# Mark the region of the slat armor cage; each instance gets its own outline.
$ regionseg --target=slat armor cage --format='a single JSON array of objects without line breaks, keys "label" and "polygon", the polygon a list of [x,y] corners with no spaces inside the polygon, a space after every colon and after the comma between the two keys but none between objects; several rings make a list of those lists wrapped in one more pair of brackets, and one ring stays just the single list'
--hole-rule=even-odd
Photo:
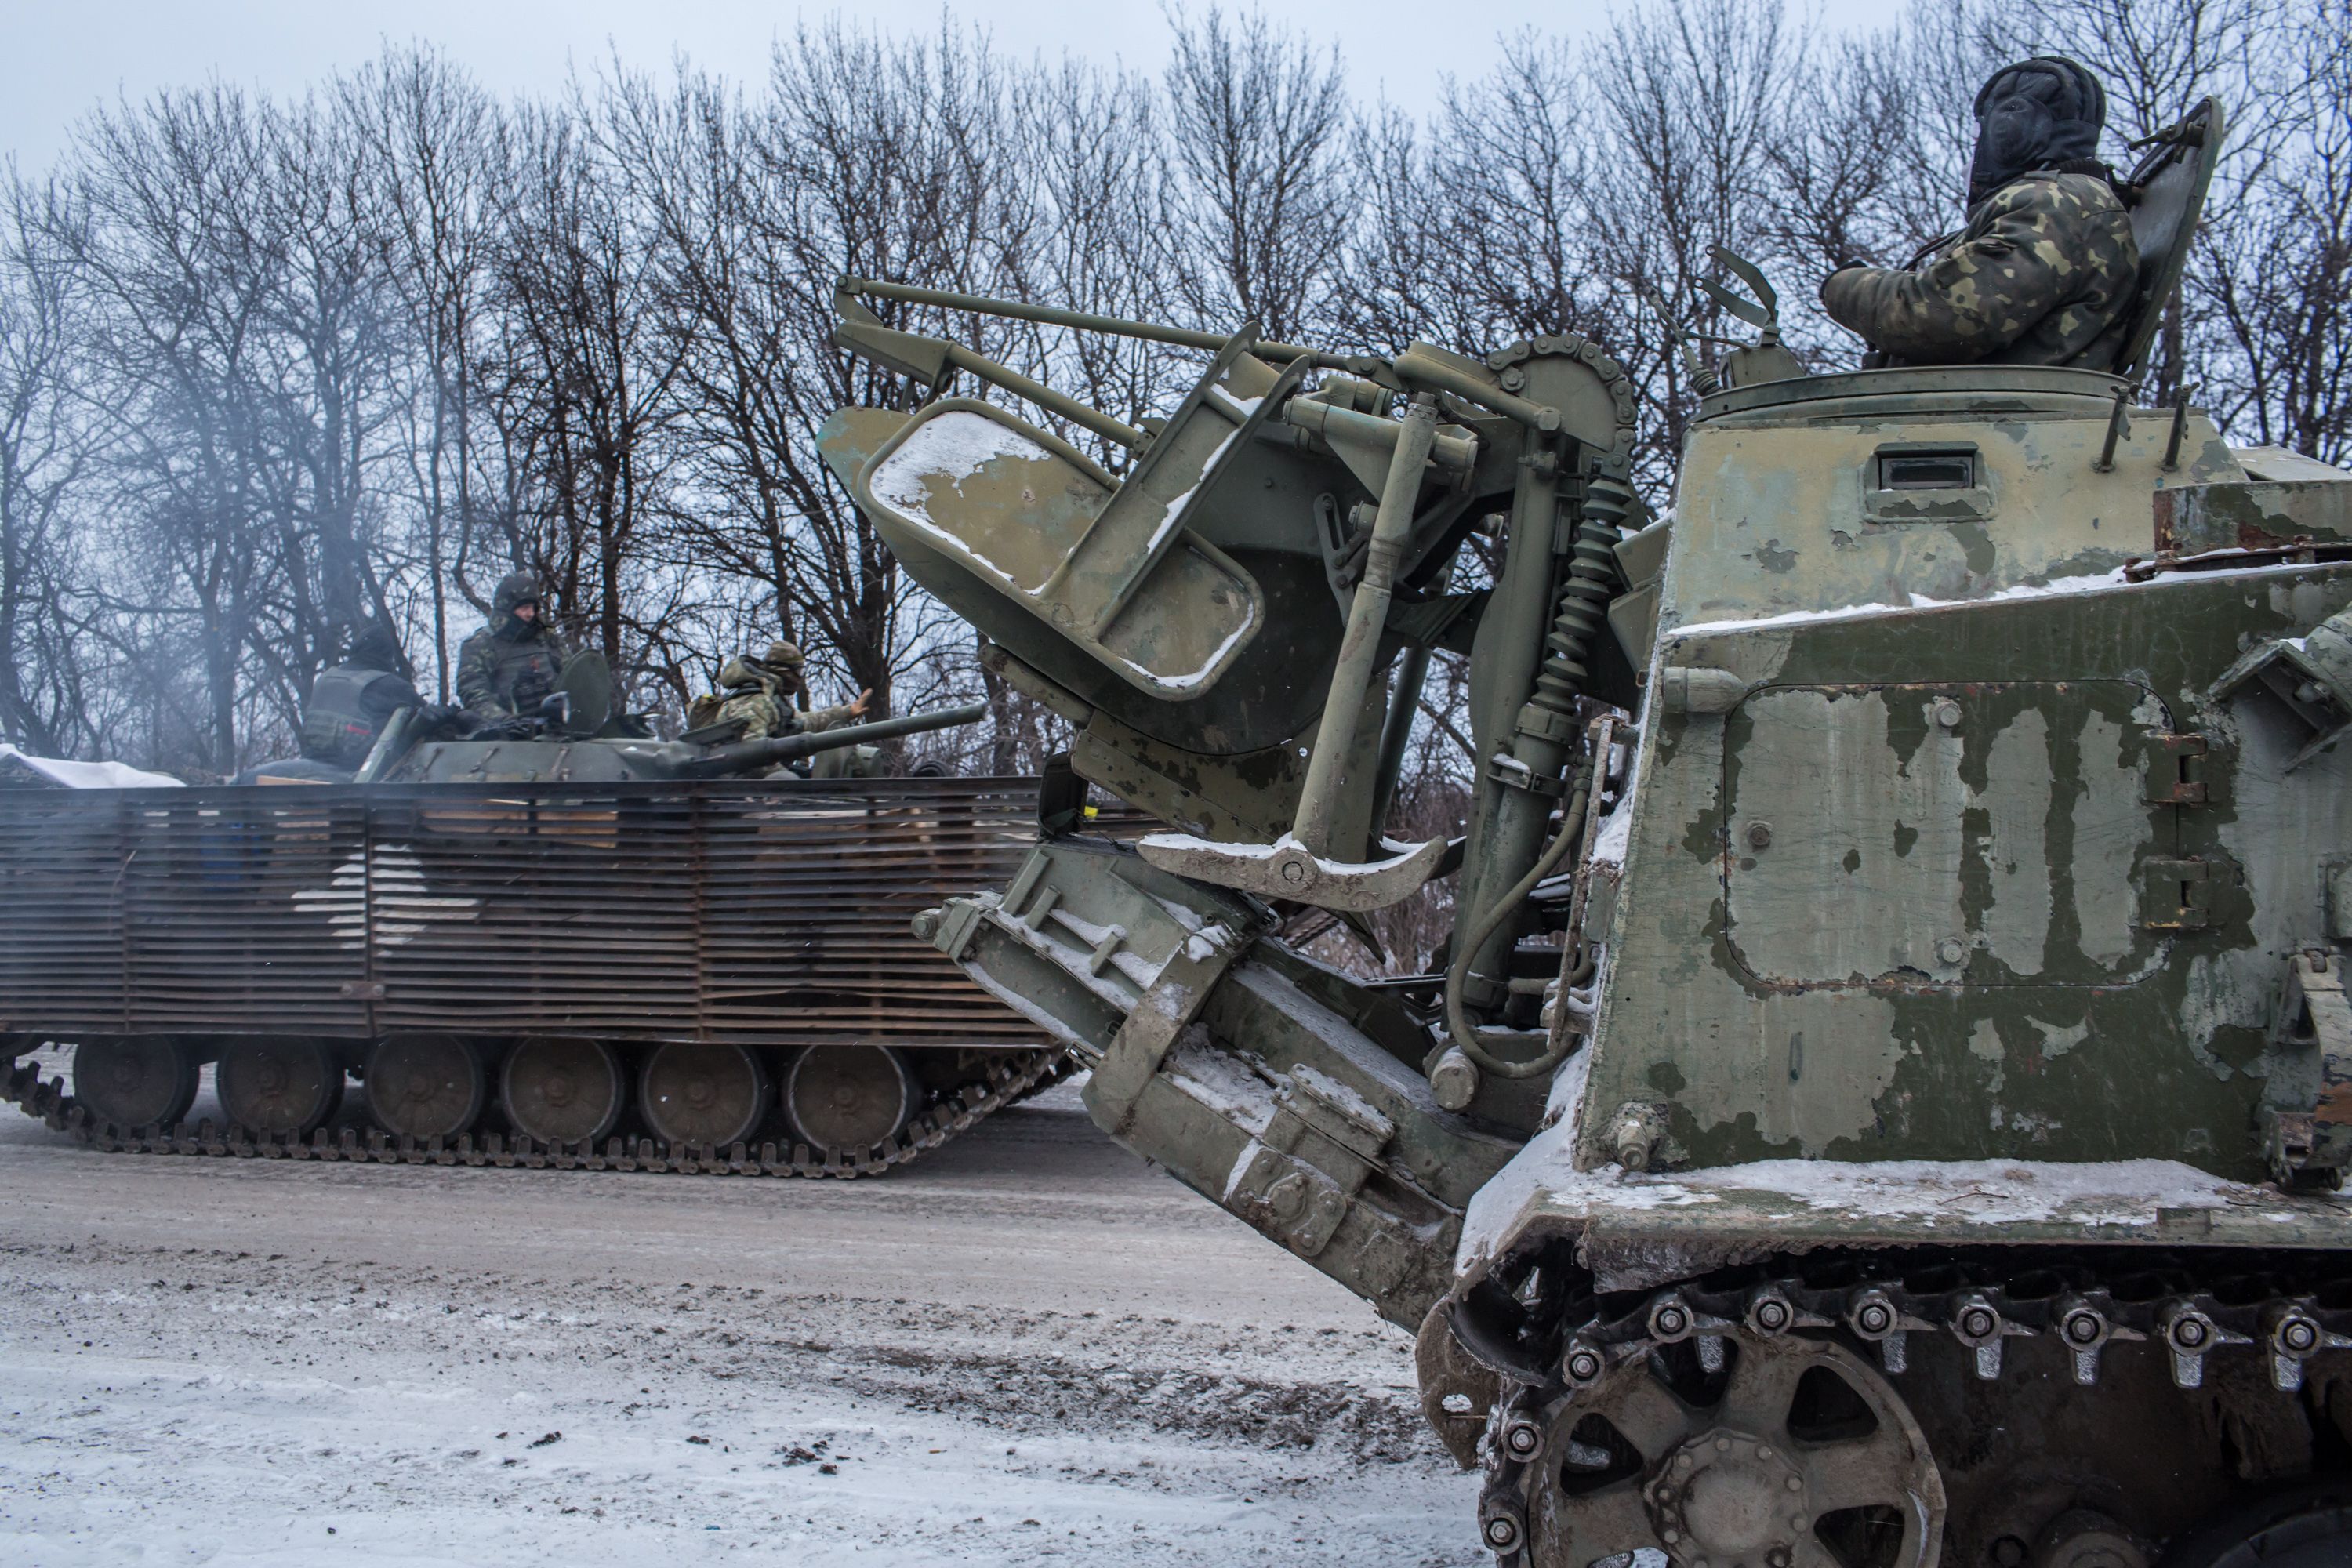
[{"label": "slat armor cage", "polygon": [[0,792],[0,1035],[294,1035],[363,1040],[405,1029],[789,1047],[826,1043],[1033,1047],[1044,1038],[909,931],[911,916],[950,894],[1006,881],[1035,844],[1034,779],[513,784]]}]

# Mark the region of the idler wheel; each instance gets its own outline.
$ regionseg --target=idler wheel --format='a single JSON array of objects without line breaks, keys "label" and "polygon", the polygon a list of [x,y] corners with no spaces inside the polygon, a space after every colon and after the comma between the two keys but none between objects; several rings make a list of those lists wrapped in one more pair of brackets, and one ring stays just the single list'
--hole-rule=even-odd
[{"label": "idler wheel", "polygon": [[660,1046],[646,1061],[640,1080],[640,1109],[653,1133],[674,1145],[697,1144],[715,1149],[750,1139],[764,1117],[768,1092],[767,1077],[755,1055],[740,1046],[722,1043],[672,1043]]},{"label": "idler wheel", "polygon": [[324,1044],[314,1040],[273,1038],[238,1041],[225,1047],[215,1066],[215,1088],[225,1117],[232,1123],[257,1134],[305,1136],[331,1119],[341,1107],[345,1077],[343,1067]]},{"label": "idler wheel", "polygon": [[452,1035],[415,1034],[389,1037],[376,1044],[368,1059],[365,1079],[371,1110],[377,1123],[387,1132],[416,1139],[452,1138],[468,1130],[482,1114],[488,1096],[486,1075],[479,1053],[470,1042]]},{"label": "idler wheel", "polygon": [[194,1053],[169,1037],[144,1037],[92,1040],[77,1046],[73,1066],[72,1096],[98,1120],[127,1130],[168,1126],[185,1118],[198,1089],[199,1065]]},{"label": "idler wheel", "polygon": [[913,1117],[920,1100],[918,1083],[901,1054],[890,1047],[864,1046],[816,1046],[802,1051],[785,1073],[781,1091],[782,1104],[793,1138],[814,1148],[861,1153],[890,1139]]},{"label": "idler wheel", "polygon": [[611,1132],[624,1108],[625,1089],[622,1067],[614,1050],[601,1041],[534,1037],[524,1039],[507,1058],[500,1075],[500,1098],[509,1122],[518,1133],[550,1144],[573,1144],[599,1140]]},{"label": "idler wheel", "polygon": [[1574,1568],[1643,1550],[1692,1568],[1824,1568],[1832,1563],[1863,1563],[1873,1568],[1927,1568],[1939,1551],[1946,1504],[1940,1472],[1907,1405],[1873,1366],[1834,1342],[1791,1336],[1766,1339],[1743,1334],[1724,1339],[1728,1355],[1708,1370],[1688,1342],[1628,1360],[1587,1389],[1555,1403],[1540,1453],[1531,1457],[1528,1526],[1537,1568]]}]

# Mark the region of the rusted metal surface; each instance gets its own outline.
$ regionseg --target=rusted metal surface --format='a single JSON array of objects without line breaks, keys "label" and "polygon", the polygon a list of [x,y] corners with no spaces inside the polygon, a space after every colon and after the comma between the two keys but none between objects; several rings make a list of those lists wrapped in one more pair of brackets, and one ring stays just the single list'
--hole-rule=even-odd
[{"label": "rusted metal surface", "polygon": [[1034,842],[1034,781],[919,779],[26,792],[0,794],[0,1031],[61,1037],[149,1034],[288,1034],[363,1040],[401,1029],[584,1036],[606,1039],[1034,1047],[1042,1037],[908,931],[911,915],[948,894],[1005,881]]}]

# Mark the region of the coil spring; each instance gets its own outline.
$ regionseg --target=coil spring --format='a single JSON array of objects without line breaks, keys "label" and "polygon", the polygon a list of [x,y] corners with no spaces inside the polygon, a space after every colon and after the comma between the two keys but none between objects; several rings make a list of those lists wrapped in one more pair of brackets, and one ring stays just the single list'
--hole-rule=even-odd
[{"label": "coil spring", "polygon": [[1586,483],[1570,569],[1559,592],[1554,619],[1544,641],[1548,651],[1538,674],[1532,703],[1563,718],[1572,718],[1575,701],[1588,681],[1587,654],[1602,624],[1617,574],[1613,546],[1622,536],[1622,525],[1631,508],[1632,492],[1622,481],[1605,474],[1595,474]]}]

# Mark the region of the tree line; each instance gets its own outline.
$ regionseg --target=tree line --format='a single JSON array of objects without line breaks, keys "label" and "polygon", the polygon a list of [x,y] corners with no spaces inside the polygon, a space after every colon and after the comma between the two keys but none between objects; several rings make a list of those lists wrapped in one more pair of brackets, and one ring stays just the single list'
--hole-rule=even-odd
[{"label": "tree line", "polygon": [[[1472,351],[1554,331],[1584,332],[1628,365],[1642,403],[1641,478],[1661,500],[1696,394],[1676,342],[1728,330],[1699,287],[1718,243],[1759,262],[1778,280],[1792,345],[1825,369],[1859,352],[1813,306],[1819,276],[1855,258],[1898,264],[1959,219],[1975,89],[1995,65],[2042,51],[2082,59],[2110,89],[2110,160],[2211,90],[2231,106],[2231,149],[2143,397],[2189,388],[2238,441],[2352,457],[2352,0],[1977,0],[1919,7],[1875,32],[1823,33],[1772,0],[1636,0],[1587,37],[1508,36],[1485,75],[1453,82],[1418,116],[1351,91],[1340,46],[1218,9],[1171,13],[1170,61],[1156,75],[1073,58],[1012,60],[960,27],[896,37],[838,21],[800,27],[752,79],[608,59],[553,96],[505,101],[430,45],[389,47],[367,67],[284,100],[212,82],[93,110],[52,169],[8,172],[0,251],[0,737],[31,750],[218,775],[285,751],[310,680],[371,617],[401,630],[427,696],[449,695],[454,652],[509,571],[539,574],[566,634],[609,655],[635,707],[677,712],[732,650],[789,635],[807,645],[821,699],[872,687],[885,712],[984,695],[992,723],[926,742],[975,770],[1026,770],[1061,741],[1055,721],[982,671],[970,632],[910,583],[815,454],[818,424],[845,402],[911,407],[915,391],[832,345],[831,292],[842,273],[1086,307],[1101,312],[1384,353],[1417,338]],[[891,323],[956,337],[1136,424],[1182,390],[1199,356],[1033,325],[891,306]],[[1457,729],[1441,709],[1425,730],[1402,804],[1434,819],[1459,810]],[[1064,428],[1116,470],[1125,455]]]}]

